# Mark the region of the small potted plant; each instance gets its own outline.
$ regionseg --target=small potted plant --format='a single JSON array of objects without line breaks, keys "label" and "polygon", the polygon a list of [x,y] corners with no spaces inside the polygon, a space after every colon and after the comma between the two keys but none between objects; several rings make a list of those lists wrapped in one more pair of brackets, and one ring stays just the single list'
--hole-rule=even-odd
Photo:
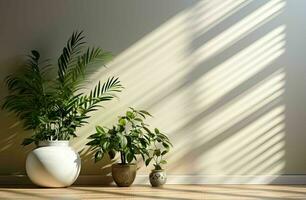
[{"label": "small potted plant", "polygon": [[161,166],[168,163],[167,162],[164,157],[169,151],[172,146],[172,145],[169,139],[166,135],[162,133],[161,133],[156,127],[154,131],[154,135],[151,139],[151,141],[153,148],[150,150],[149,155],[145,161],[146,166],[148,166],[152,160],[154,168],[151,172],[149,176],[149,178],[150,182],[153,187],[158,187],[163,186],[166,182],[167,178],[165,170]]},{"label": "small potted plant", "polygon": [[[84,125],[89,117],[89,113],[95,110],[99,107],[101,102],[112,100],[116,92],[120,92],[122,87],[118,79],[113,77],[109,78],[104,84],[98,83],[89,94],[82,93],[79,89],[84,86],[86,76],[89,72],[89,67],[97,67],[104,66],[111,57],[111,54],[99,48],[94,48],[86,47],[83,34],[82,32],[74,32],[68,41],[57,61],[57,65],[53,65],[47,61],[40,61],[40,55],[37,51],[33,50],[25,65],[22,73],[8,76],[6,80],[9,93],[3,105],[3,109],[15,113],[22,122],[25,130],[31,130],[32,135],[24,140],[22,145],[36,144],[36,148],[28,154],[26,162],[26,171],[29,178],[37,185],[47,187],[65,187],[71,185],[78,177],[80,170],[81,164],[79,155],[69,145],[69,141],[72,137],[76,137],[76,129]],[[56,66],[56,74],[52,69]]]},{"label": "small potted plant", "polygon": [[147,111],[141,110],[137,110],[130,108],[124,116],[119,116],[118,123],[111,128],[104,128],[100,126],[96,126],[96,133],[89,136],[90,141],[86,144],[92,147],[91,148],[94,153],[94,158],[95,162],[101,160],[105,154],[108,154],[111,159],[115,158],[116,153],[120,153],[120,163],[116,163],[112,165],[112,175],[113,179],[117,185],[122,187],[126,187],[130,186],[133,182],[135,178],[137,170],[137,167],[134,161],[137,161],[139,154],[145,161],[145,157],[149,155],[149,150],[151,143],[152,138],[155,135],[149,130],[148,125],[143,122],[147,116],[151,116]]}]

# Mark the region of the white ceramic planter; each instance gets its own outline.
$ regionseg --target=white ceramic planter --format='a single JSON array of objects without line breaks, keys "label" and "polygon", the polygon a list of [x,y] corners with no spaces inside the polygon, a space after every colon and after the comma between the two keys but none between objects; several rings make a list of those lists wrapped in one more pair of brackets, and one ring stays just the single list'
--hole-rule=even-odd
[{"label": "white ceramic planter", "polygon": [[39,186],[46,187],[65,187],[69,186],[74,183],[78,176],[80,172],[81,165],[81,161],[78,153],[73,150],[69,145],[69,141],[44,141],[40,142],[39,146],[28,154],[26,162],[26,171],[28,176],[32,182]]}]

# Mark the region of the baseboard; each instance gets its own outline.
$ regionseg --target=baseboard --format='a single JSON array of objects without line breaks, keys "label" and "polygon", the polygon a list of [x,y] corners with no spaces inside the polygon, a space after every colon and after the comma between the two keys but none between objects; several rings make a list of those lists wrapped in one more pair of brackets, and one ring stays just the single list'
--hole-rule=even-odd
[{"label": "baseboard", "polygon": [[[196,175],[168,175],[167,184],[296,184],[294,185],[302,184],[306,184],[306,175],[264,175],[248,176],[244,175],[240,176],[232,175],[228,176]],[[74,185],[107,185],[112,184],[112,176],[88,175],[80,175]],[[26,175],[0,175],[0,185],[27,185],[32,184]],[[148,175],[137,175],[134,184],[149,184]]]},{"label": "baseboard", "polygon": [[[169,175],[167,181],[168,184],[306,184],[306,175],[258,175],[254,176],[248,175],[249,176],[243,175],[239,176],[235,175],[218,176],[212,175]],[[135,181],[136,184],[144,184],[149,183],[148,176],[138,175]]]}]

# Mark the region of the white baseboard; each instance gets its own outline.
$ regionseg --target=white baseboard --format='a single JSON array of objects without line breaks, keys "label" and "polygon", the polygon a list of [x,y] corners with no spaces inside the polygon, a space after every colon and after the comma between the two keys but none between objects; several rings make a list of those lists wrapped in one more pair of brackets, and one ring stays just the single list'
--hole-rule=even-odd
[{"label": "white baseboard", "polygon": [[[240,175],[242,176],[232,175],[221,176],[213,175],[169,175],[167,179],[167,184],[306,184],[306,175],[258,175],[252,176]],[[144,184],[149,183],[148,176],[140,175],[136,177],[135,184]]]},{"label": "white baseboard", "polygon": [[[206,175],[168,175],[167,184],[296,184],[294,185],[302,184],[306,184],[306,175],[249,175],[243,175],[239,176],[235,175],[220,176]],[[80,175],[74,185],[100,185],[113,184],[111,176],[91,175]],[[31,184],[31,182],[26,175],[0,175],[0,185],[27,185]],[[137,175],[134,184],[149,184],[148,175]]]}]

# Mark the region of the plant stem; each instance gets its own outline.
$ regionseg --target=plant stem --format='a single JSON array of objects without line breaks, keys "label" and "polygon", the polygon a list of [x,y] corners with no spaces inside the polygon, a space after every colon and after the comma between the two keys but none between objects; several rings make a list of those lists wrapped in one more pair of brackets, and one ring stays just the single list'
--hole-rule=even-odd
[{"label": "plant stem", "polygon": [[125,155],[123,152],[120,152],[121,160],[121,164],[126,164]]}]

